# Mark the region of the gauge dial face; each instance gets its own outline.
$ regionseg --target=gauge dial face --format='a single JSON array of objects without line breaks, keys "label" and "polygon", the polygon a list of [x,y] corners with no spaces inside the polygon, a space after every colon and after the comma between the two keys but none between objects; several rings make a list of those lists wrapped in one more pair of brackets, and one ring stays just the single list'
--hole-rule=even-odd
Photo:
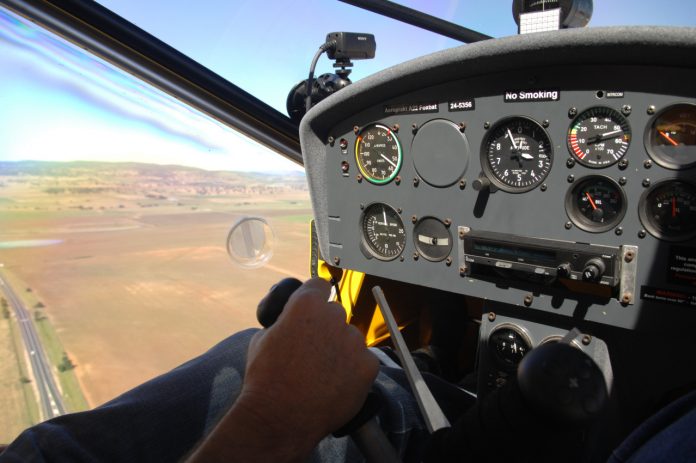
[{"label": "gauge dial face", "polygon": [[453,243],[452,237],[448,227],[443,222],[436,218],[432,217],[423,217],[415,226],[413,231],[414,235],[414,241],[416,248],[421,255],[425,258],[432,261],[440,261],[446,258],[450,253],[452,249]]},{"label": "gauge dial face", "polygon": [[376,184],[384,184],[389,182],[397,176],[402,163],[402,149],[399,140],[389,127],[381,124],[372,124],[361,130],[356,140],[355,147],[355,155],[357,164],[362,175],[369,181]]},{"label": "gauge dial face", "polygon": [[639,216],[645,228],[655,237],[670,241],[679,241],[688,239],[696,236],[696,186],[690,183],[676,180],[670,180],[656,184],[642,196],[639,208]]},{"label": "gauge dial face", "polygon": [[631,136],[631,130],[627,120],[619,111],[606,107],[593,107],[579,114],[572,123],[568,132],[567,142],[569,151],[576,160],[583,165],[594,168],[607,167],[619,161],[626,153],[630,144]]},{"label": "gauge dial face", "polygon": [[484,140],[481,152],[481,160],[484,171],[494,184],[502,190],[515,193],[528,191],[541,184],[550,171],[552,163],[552,152],[550,140],[546,132],[541,126],[531,119],[522,116],[503,119],[494,126]]},{"label": "gauge dial face", "polygon": [[579,228],[589,232],[602,232],[612,229],[621,221],[626,211],[626,197],[621,187],[610,178],[602,176],[589,176],[580,180],[571,188],[566,196],[566,210],[569,217]]},{"label": "gauge dial face", "polygon": [[399,256],[405,247],[406,237],[404,226],[399,214],[391,207],[382,203],[373,203],[365,209],[361,219],[361,224],[363,239],[365,244],[373,256],[381,260],[391,260]]},{"label": "gauge dial face", "polygon": [[502,327],[497,329],[489,336],[488,343],[490,351],[500,367],[507,369],[515,369],[524,356],[532,349],[531,344],[525,335],[521,333],[516,329],[506,327]]},{"label": "gauge dial face", "polygon": [[696,166],[696,105],[688,104],[678,104],[668,108],[657,115],[646,132],[645,141],[646,149],[650,155],[659,165],[671,169],[681,169]]}]

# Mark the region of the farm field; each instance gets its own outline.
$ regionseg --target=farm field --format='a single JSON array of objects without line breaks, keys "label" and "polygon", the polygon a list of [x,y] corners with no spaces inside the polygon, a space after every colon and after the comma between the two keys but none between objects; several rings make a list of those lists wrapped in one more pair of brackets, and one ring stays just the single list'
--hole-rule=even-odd
[{"label": "farm field", "polygon": [[[0,263],[16,291],[32,301],[31,307],[50,323],[70,360],[88,406],[93,407],[201,353],[233,332],[256,325],[255,312],[258,301],[275,282],[289,275],[305,280],[309,274],[309,223],[311,211],[303,174],[283,176],[204,171],[185,167],[137,164],[20,162],[0,164]],[[245,270],[230,259],[226,251],[226,236],[235,222],[244,216],[264,217],[275,233],[274,257],[262,268]],[[3,357],[11,345],[7,329],[1,326],[0,341]],[[18,394],[17,386],[0,383],[3,393]],[[9,441],[15,436],[0,436],[0,441]]]}]

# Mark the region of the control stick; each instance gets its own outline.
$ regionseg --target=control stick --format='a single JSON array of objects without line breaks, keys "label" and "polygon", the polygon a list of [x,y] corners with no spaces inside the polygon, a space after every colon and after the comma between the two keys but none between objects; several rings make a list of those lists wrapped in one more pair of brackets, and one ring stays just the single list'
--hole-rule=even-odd
[{"label": "control stick", "polygon": [[[398,463],[399,459],[394,449],[379,426],[375,418],[381,404],[381,396],[375,392],[370,392],[360,411],[345,425],[332,434],[336,437],[342,437],[349,434],[368,462],[375,463]],[[257,319],[264,328],[268,328],[273,325],[283,310],[285,305],[292,294],[301,286],[302,282],[294,278],[285,278],[273,286],[268,293],[259,303],[257,307]],[[337,293],[334,287],[328,301],[333,300]]]}]

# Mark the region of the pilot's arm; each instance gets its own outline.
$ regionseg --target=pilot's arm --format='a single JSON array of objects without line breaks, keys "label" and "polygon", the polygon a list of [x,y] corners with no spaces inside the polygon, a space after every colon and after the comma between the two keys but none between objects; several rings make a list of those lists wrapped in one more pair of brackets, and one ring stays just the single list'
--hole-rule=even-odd
[{"label": "pilot's arm", "polygon": [[190,457],[189,461],[245,461],[278,462],[303,461],[322,438],[339,428],[351,419],[360,408],[378,372],[378,361],[366,348],[362,337],[357,329],[346,324],[344,311],[338,304],[326,302],[330,291],[330,285],[324,280],[314,279],[307,282],[292,295],[276,323],[270,328],[257,333],[250,344],[244,381],[241,393],[235,403],[210,434]]}]

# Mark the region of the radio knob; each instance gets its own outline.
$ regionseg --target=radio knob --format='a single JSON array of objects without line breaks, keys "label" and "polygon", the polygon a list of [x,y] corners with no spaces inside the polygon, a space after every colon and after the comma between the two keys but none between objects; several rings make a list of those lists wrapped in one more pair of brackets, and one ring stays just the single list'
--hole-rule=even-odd
[{"label": "radio knob", "polygon": [[570,277],[572,268],[571,267],[570,263],[566,262],[565,262],[557,266],[557,277],[563,278],[567,278]]},{"label": "radio knob", "polygon": [[605,264],[601,259],[597,258],[593,258],[586,262],[585,266],[583,270],[582,275],[583,280],[588,281],[596,281],[600,279],[604,273],[605,269]]}]

